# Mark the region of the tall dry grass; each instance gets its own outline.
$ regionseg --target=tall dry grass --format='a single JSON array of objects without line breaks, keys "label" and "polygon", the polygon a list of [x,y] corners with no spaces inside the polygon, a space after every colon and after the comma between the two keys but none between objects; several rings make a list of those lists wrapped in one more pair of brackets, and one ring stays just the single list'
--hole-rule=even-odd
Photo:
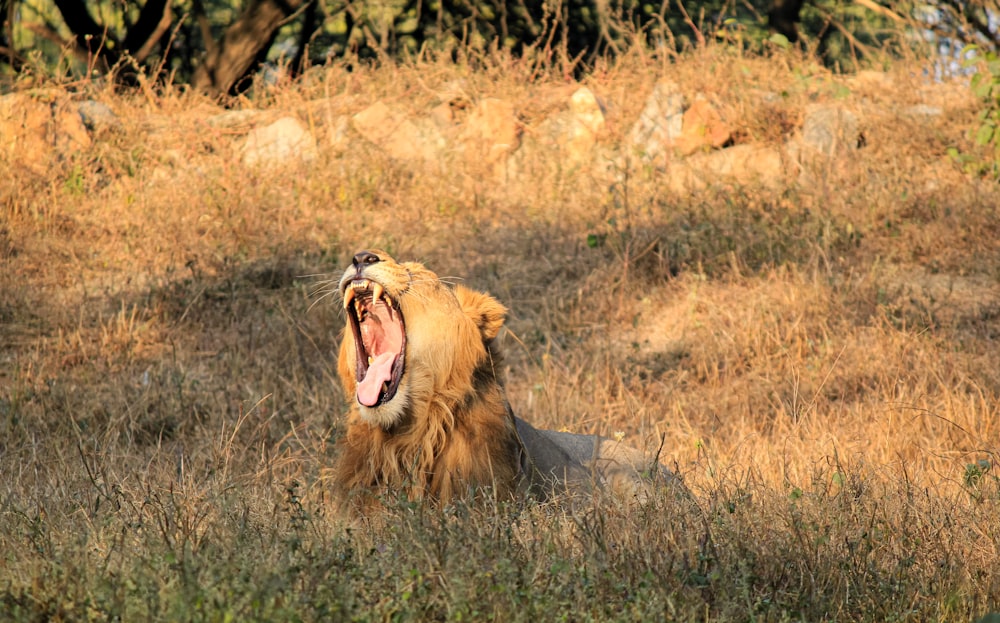
[{"label": "tall dry grass", "polygon": [[[0,293],[0,608],[13,619],[326,620],[352,619],[671,620],[968,620],[998,608],[996,436],[1000,385],[998,337],[1000,194],[995,183],[969,177],[943,155],[950,145],[966,150],[976,104],[960,84],[934,84],[919,61],[898,61],[885,75],[835,76],[799,57],[754,58],[712,48],[668,62],[635,52],[593,73],[585,83],[608,103],[607,151],[622,141],[657,78],[664,75],[719,102],[742,142],[779,144],[797,131],[809,103],[838,101],[861,112],[866,145],[845,160],[813,167],[802,185],[795,170],[778,189],[718,182],[688,195],[668,192],[661,172],[636,166],[616,185],[542,157],[501,182],[456,159],[432,172],[395,161],[358,139],[342,154],[321,141],[319,162],[260,172],[238,164],[239,129],[213,129],[204,119],[223,110],[186,92],[118,95],[98,85],[74,85],[74,91],[111,105],[122,125],[96,136],[93,151],[56,158],[44,176],[18,169],[0,179]],[[509,396],[517,413],[543,427],[626,434],[628,442],[653,448],[686,479],[699,505],[657,498],[638,508],[599,499],[591,510],[536,505],[430,509],[402,502],[384,525],[346,527],[333,513],[325,484],[345,404],[332,370],[342,320],[335,301],[315,303],[324,277],[338,273],[356,250],[374,245],[426,263],[444,277],[492,292],[511,308],[505,344]],[[530,133],[573,90],[560,73],[496,57],[474,65],[424,61],[381,68],[330,66],[294,84],[265,87],[236,106],[301,117],[323,137],[328,122],[379,100],[421,115],[457,84],[471,100],[494,96],[512,101]],[[906,108],[921,103],[942,107],[942,116],[914,118]]]}]

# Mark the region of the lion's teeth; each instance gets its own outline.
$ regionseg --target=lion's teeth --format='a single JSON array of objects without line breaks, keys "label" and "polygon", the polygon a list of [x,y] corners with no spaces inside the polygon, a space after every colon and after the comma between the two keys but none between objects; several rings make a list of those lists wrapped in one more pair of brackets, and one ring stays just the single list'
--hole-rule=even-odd
[{"label": "lion's teeth", "polygon": [[360,300],[355,299],[354,301],[355,313],[359,321],[362,320],[362,309]]},{"label": "lion's teeth", "polygon": [[352,300],[354,299],[355,295],[354,289],[351,287],[347,287],[344,293],[343,308],[347,310]]},{"label": "lion's teeth", "polygon": [[372,356],[368,356],[368,364],[369,366],[373,363],[374,359]]},{"label": "lion's teeth", "polygon": [[373,303],[377,303],[382,296],[385,289],[378,283],[373,283],[372,287],[373,293],[373,300],[372,298]]},{"label": "lion's teeth", "polygon": [[391,309],[394,305],[394,301],[389,296],[385,296],[384,299],[386,303],[387,306]]}]

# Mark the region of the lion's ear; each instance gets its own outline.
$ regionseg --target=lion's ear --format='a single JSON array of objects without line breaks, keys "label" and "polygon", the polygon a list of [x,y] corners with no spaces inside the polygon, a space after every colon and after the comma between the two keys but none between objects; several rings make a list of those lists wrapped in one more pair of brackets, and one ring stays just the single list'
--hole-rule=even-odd
[{"label": "lion's ear", "polygon": [[484,341],[488,341],[494,339],[500,331],[505,319],[507,308],[490,295],[481,292],[477,292],[459,285],[455,289],[455,294],[464,313],[475,322],[481,333]]}]

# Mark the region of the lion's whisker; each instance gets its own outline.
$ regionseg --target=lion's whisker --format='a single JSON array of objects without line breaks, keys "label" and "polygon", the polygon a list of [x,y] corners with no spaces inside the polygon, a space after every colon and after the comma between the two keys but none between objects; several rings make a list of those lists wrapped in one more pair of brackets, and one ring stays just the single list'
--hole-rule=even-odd
[{"label": "lion's whisker", "polygon": [[338,292],[339,288],[334,284],[326,283],[322,283],[324,284],[319,284],[310,292],[310,296],[313,296],[330,292]]},{"label": "lion's whisker", "polygon": [[296,279],[301,279],[319,277],[323,277],[328,279],[326,280],[332,280],[329,273],[313,273],[311,274],[304,274],[295,276]]},{"label": "lion's whisker", "polygon": [[309,305],[307,309],[307,313],[309,312],[317,305],[325,299],[339,293],[339,290],[328,290],[318,297]]}]

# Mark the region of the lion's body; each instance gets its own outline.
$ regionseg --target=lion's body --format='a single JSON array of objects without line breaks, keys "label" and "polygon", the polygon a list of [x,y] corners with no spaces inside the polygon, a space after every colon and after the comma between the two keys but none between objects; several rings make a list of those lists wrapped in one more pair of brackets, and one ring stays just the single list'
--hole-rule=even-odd
[{"label": "lion's body", "polygon": [[338,494],[362,510],[380,495],[446,500],[487,490],[504,499],[530,489],[543,494],[552,489],[587,489],[596,483],[635,487],[643,474],[666,474],[666,470],[640,452],[607,439],[537,429],[511,414],[498,373],[499,355],[494,339],[503,325],[506,309],[492,297],[458,286],[451,288],[419,263],[398,263],[382,251],[360,252],[339,283],[350,319],[341,346],[337,368],[346,394],[353,402],[334,475]]}]

